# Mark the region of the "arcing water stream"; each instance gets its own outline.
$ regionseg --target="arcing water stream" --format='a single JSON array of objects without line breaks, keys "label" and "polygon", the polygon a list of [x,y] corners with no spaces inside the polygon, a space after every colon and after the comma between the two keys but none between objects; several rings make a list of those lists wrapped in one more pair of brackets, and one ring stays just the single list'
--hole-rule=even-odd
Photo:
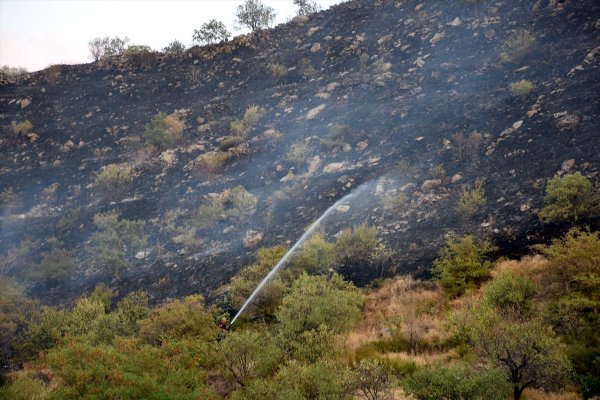
[{"label": "arcing water stream", "polygon": [[341,203],[348,200],[356,195],[368,185],[364,184],[342,198],[335,203],[324,212],[309,228],[272,269],[260,283],[245,302],[231,321],[231,326],[236,320],[252,302],[262,289],[268,282],[278,271],[283,266],[287,260],[294,252],[314,231],[326,217],[332,213]]}]

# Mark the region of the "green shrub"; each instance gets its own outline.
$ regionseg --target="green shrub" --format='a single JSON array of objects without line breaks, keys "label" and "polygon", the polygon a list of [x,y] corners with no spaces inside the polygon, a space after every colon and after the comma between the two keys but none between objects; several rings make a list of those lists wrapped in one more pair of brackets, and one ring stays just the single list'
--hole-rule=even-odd
[{"label": "green shrub", "polygon": [[173,300],[162,305],[156,307],[151,310],[148,317],[139,321],[140,333],[140,337],[149,344],[156,345],[160,345],[163,341],[168,340],[187,338],[195,338],[202,342],[211,342],[216,340],[218,328],[213,318],[205,309],[203,296],[198,295],[192,295],[180,300]]},{"label": "green shrub", "polygon": [[[262,248],[258,250],[256,262],[249,266],[244,267],[240,272],[231,279],[229,291],[227,295],[227,303],[234,308],[239,309],[262,280],[269,272],[281,259],[288,250],[282,246],[275,246],[268,248]],[[252,307],[248,310],[247,314],[263,320],[269,321],[274,319],[275,312],[279,306],[283,297],[288,290],[289,281],[284,270],[273,278],[263,289],[252,303]]]},{"label": "green shrub", "polygon": [[368,263],[378,244],[377,239],[377,232],[375,227],[368,226],[367,224],[361,224],[349,229],[343,230],[337,238],[335,245],[339,261],[343,264],[351,264]]},{"label": "green shrub", "polygon": [[134,178],[134,175],[132,167],[128,165],[109,164],[101,169],[94,181],[94,185],[97,190],[111,200],[115,200],[120,196],[129,190]]},{"label": "green shrub", "polygon": [[12,208],[17,206],[19,201],[19,197],[18,196],[14,191],[12,187],[8,188],[6,188],[0,192],[0,207],[7,208]]},{"label": "green shrub", "polygon": [[211,20],[203,24],[202,25],[199,30],[194,29],[193,36],[193,41],[201,45],[208,45],[212,44],[217,43],[224,40],[226,41],[232,34],[226,29],[226,25],[222,22],[215,19],[211,19]]},{"label": "green shrub", "polygon": [[285,388],[278,392],[282,396],[275,398],[288,399],[314,399],[345,400],[349,398],[348,383],[350,379],[350,372],[344,367],[331,362],[323,361],[310,364],[304,364],[292,362],[283,367],[277,375],[277,379],[280,383],[280,387]]},{"label": "green shrub", "polygon": [[531,93],[535,89],[535,85],[531,81],[525,80],[520,80],[510,84],[510,89],[511,93],[515,96],[521,97],[525,97]]},{"label": "green shrub", "polygon": [[458,201],[455,208],[455,211],[458,217],[464,220],[467,220],[474,216],[486,203],[485,191],[483,187],[483,181],[478,179],[477,179],[473,186],[467,185],[463,185]]},{"label": "green shrub", "polygon": [[130,267],[128,259],[132,253],[143,246],[147,240],[144,231],[145,222],[140,220],[136,221],[132,221],[124,219],[119,219],[119,214],[114,211],[110,212],[95,214],[93,222],[99,230],[92,234],[88,251],[90,254],[90,260],[94,266],[105,269],[118,276],[122,270]]},{"label": "green shrub", "polygon": [[505,400],[510,388],[503,380],[503,374],[497,370],[484,371],[478,372],[464,365],[453,365],[448,367],[436,366],[429,366],[418,369],[413,375],[405,380],[404,385],[405,390],[420,400],[457,399],[474,400],[478,399]]},{"label": "green shrub", "polygon": [[399,193],[391,195],[384,195],[382,199],[383,205],[385,210],[388,210],[395,213],[402,212],[406,207],[408,203],[408,197],[403,193]]},{"label": "green shrub", "polygon": [[16,121],[12,121],[10,127],[12,132],[16,135],[24,136],[31,132],[33,128],[33,124],[28,120],[26,120],[18,124]]},{"label": "green shrub", "polygon": [[546,194],[544,199],[546,205],[539,211],[538,215],[542,221],[547,222],[562,220],[571,220],[578,221],[580,218],[594,215],[598,209],[598,196],[593,192],[591,182],[579,172],[572,174],[567,174],[561,177],[556,176],[549,180],[546,190]]},{"label": "green shrub", "polygon": [[28,276],[33,280],[43,282],[47,285],[56,285],[63,281],[68,280],[77,266],[76,251],[63,249],[60,244],[56,244],[51,251],[42,253],[42,259],[40,263],[33,266]]},{"label": "green shrub", "polygon": [[269,65],[269,69],[272,76],[274,79],[279,80],[287,76],[288,71],[286,67],[283,65],[276,63]]},{"label": "green shrub", "polygon": [[219,143],[219,149],[224,152],[245,142],[245,139],[241,136],[228,136]]},{"label": "green shrub", "polygon": [[529,29],[517,29],[511,33],[511,34],[505,41],[501,47],[501,52],[500,56],[501,60],[506,61],[519,62],[523,60],[525,56],[529,53],[536,40]]},{"label": "green shrub", "polygon": [[208,203],[199,207],[195,212],[193,218],[195,223],[198,228],[207,228],[216,222],[222,219],[235,218],[242,221],[247,217],[254,214],[256,210],[256,206],[258,201],[256,197],[250,193],[242,186],[237,186],[231,189],[227,189],[220,193],[214,196],[209,198]]},{"label": "green shrub", "polygon": [[299,165],[303,163],[308,159],[309,155],[309,145],[305,142],[296,142],[290,146],[286,154],[286,158],[294,164]]},{"label": "green shrub", "polygon": [[439,256],[434,262],[432,271],[434,275],[438,280],[449,296],[454,297],[463,293],[467,290],[474,288],[489,277],[492,266],[491,262],[484,260],[485,255],[496,249],[487,242],[476,243],[474,236],[469,235],[461,238],[449,238],[447,242],[447,246],[441,250]]},{"label": "green shrub", "polygon": [[246,108],[244,115],[242,120],[236,119],[232,120],[230,124],[230,128],[233,133],[237,135],[245,137],[253,128],[261,118],[263,118],[265,114],[265,110],[255,104]]},{"label": "green shrub", "polygon": [[230,159],[233,155],[229,152],[219,151],[211,151],[202,154],[196,158],[193,162],[194,170],[201,174],[209,175],[209,176],[214,174],[221,169],[226,161]]},{"label": "green shrub", "polygon": [[146,127],[144,135],[146,143],[159,149],[160,150],[164,150],[182,140],[183,124],[178,119],[173,116],[160,112],[152,117],[151,122]]},{"label": "green shrub", "polygon": [[395,382],[393,372],[386,363],[376,359],[365,359],[354,365],[353,376],[353,382],[352,389],[356,390],[362,398],[370,400],[382,400],[391,398],[392,394],[392,387]]},{"label": "green shrub", "polygon": [[330,243],[325,240],[322,234],[317,233],[303,244],[301,250],[294,255],[292,261],[295,269],[306,272],[309,274],[325,274],[336,264],[337,260],[335,245]]},{"label": "green shrub", "polygon": [[162,52],[170,54],[179,54],[184,53],[186,49],[184,44],[178,40],[176,39],[175,39],[162,49]]},{"label": "green shrub", "polygon": [[500,312],[505,315],[523,318],[530,316],[533,311],[533,298],[537,292],[536,288],[529,280],[510,272],[504,272],[499,276],[490,281],[484,288],[483,301],[488,304],[494,307]]}]

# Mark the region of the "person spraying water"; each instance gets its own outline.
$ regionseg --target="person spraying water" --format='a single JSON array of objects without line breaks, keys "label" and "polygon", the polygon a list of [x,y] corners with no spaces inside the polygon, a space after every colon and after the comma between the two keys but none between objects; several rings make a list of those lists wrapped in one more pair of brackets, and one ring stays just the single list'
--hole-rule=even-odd
[{"label": "person spraying water", "polygon": [[338,206],[354,197],[366,187],[365,183],[352,192],[340,199],[327,209],[305,232],[281,259],[271,270],[259,284],[244,303],[232,320],[229,326],[233,325],[237,319],[254,300],[258,295],[266,284],[270,281],[289,258],[302,244],[302,243],[308,239],[325,218],[327,218]]}]

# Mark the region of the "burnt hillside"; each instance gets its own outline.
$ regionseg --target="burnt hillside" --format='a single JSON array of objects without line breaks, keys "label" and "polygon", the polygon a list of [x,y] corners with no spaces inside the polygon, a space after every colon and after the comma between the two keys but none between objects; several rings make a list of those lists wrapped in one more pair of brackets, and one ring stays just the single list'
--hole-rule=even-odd
[{"label": "burnt hillside", "polygon": [[[64,302],[104,282],[124,293],[142,287],[156,300],[199,291],[214,299],[232,274],[251,259],[258,247],[293,243],[310,223],[348,192],[361,190],[323,226],[329,236],[362,221],[377,226],[378,237],[396,251],[387,273],[407,272],[424,275],[447,234],[474,234],[498,244],[500,254],[528,253],[528,245],[560,235],[566,227],[542,224],[537,217],[547,180],[558,173],[580,171],[598,185],[600,142],[600,5],[592,0],[493,1],[474,6],[464,2],[366,1],[356,0],[269,30],[205,48],[195,47],[180,55],[141,53],[78,66],[55,66],[0,85],[0,192],[4,193],[0,224],[1,272],[28,284],[31,294],[52,302]],[[125,219],[145,221],[146,243],[123,251],[130,266],[115,274],[90,261],[90,239],[97,230],[93,216],[115,210]],[[53,245],[53,237],[77,257],[76,267],[63,279],[35,279],[29,270]],[[168,114],[184,128],[177,141],[163,148],[150,148],[143,132],[159,111]],[[130,170],[132,181],[122,187],[102,190],[96,176],[111,163]],[[467,216],[457,214],[456,204],[465,184],[484,189],[486,202]],[[524,80],[534,85],[519,91],[510,84]],[[252,105],[256,115],[243,115]]]}]

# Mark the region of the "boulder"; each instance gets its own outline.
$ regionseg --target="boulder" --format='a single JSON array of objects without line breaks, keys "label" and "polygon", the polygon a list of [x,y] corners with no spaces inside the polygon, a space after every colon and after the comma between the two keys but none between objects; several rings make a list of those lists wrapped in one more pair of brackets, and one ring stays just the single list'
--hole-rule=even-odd
[{"label": "boulder", "polygon": [[243,239],[243,243],[244,247],[248,248],[252,248],[256,246],[262,241],[263,237],[263,233],[261,232],[256,231],[252,230],[248,230],[250,231],[247,231]]},{"label": "boulder", "polygon": [[324,104],[322,104],[310,110],[306,115],[306,119],[308,120],[312,120],[316,118],[325,108],[327,106]]}]

